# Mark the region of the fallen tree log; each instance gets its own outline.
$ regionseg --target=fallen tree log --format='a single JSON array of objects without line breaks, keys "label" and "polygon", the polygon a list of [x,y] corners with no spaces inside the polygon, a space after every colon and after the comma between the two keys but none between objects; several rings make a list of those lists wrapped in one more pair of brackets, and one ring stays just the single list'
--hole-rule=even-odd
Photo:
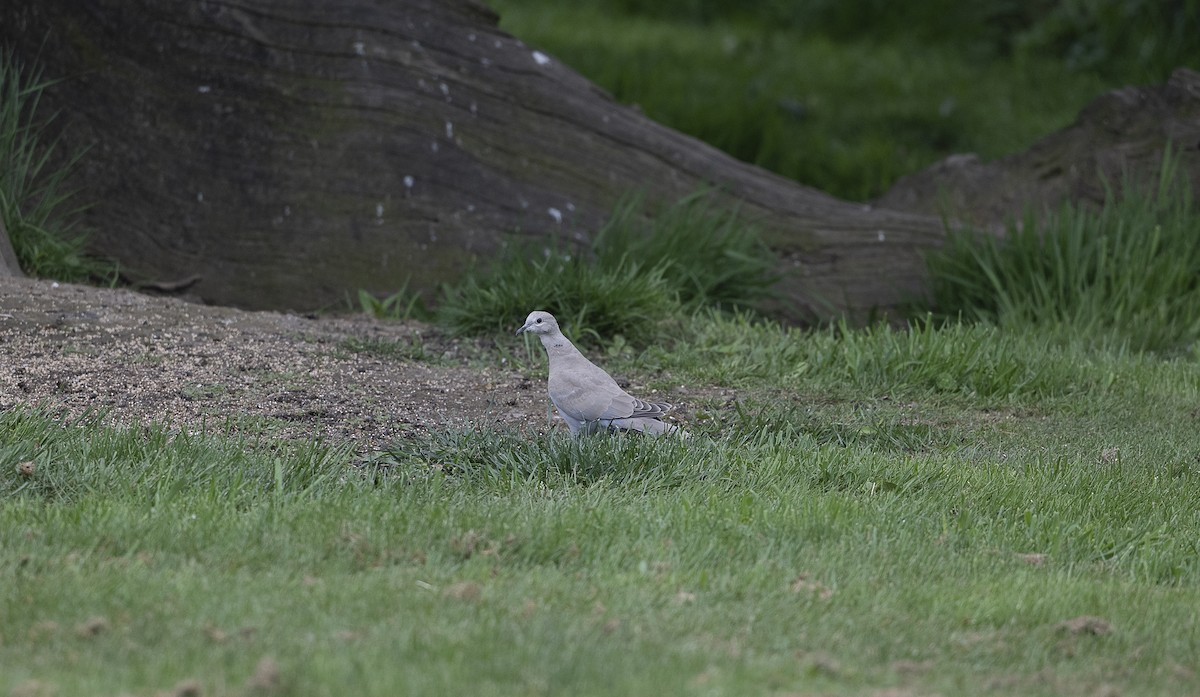
[{"label": "fallen tree log", "polygon": [[84,213],[96,250],[117,261],[134,282],[155,283],[198,277],[188,290],[208,302],[255,308],[311,309],[335,304],[359,288],[383,292],[403,285],[426,292],[459,276],[474,260],[490,260],[509,235],[584,240],[630,190],[667,203],[710,185],[741,210],[788,262],[780,311],[794,319],[891,308],[923,290],[922,251],[938,244],[943,235],[938,219],[844,202],[739,161],[622,106],[562,63],[498,30],[496,14],[473,0],[350,0],[334,3],[257,0],[186,2],[182,0],[45,0],[37,3],[6,3],[0,10],[0,40],[59,80],[43,97],[44,106],[62,113],[56,134],[67,149],[86,148],[77,180],[94,205]]}]

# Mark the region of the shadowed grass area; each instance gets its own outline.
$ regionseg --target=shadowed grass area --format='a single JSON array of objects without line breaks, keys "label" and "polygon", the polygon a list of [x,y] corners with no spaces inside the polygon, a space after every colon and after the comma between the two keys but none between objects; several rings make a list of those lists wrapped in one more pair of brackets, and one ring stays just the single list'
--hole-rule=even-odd
[{"label": "shadowed grass area", "polygon": [[[1053,3],[1025,0],[987,4],[936,0],[920,3],[895,3],[882,0],[787,2],[772,0],[580,0],[576,4],[610,16],[648,17],[701,26],[727,22],[784,29],[808,35],[825,35],[840,41],[865,40],[882,43],[916,42],[946,46],[978,59],[999,59],[1013,55],[1063,61],[1073,70],[1093,70],[1130,79],[1161,80],[1177,66],[1196,62],[1200,48],[1187,32],[1200,20],[1200,2],[1189,0],[1158,2],[1151,0],[1069,0]],[[502,7],[536,5],[545,0],[507,0]]]},{"label": "shadowed grass area", "polygon": [[503,28],[550,53],[612,93],[619,102],[637,104],[650,118],[703,140],[737,157],[846,199],[865,200],[883,193],[898,177],[920,169],[952,153],[975,152],[988,159],[1015,152],[1073,121],[1080,108],[1111,85],[1093,73],[1072,71],[1065,62],[1034,52],[1011,57],[958,39],[980,25],[960,25],[937,40],[919,40],[920,24],[905,22],[873,36],[870,21],[877,14],[855,2],[846,8],[859,30],[841,35],[818,24],[791,25],[770,19],[769,11],[739,16],[716,12],[699,21],[686,16],[617,11],[596,3],[570,4],[509,0],[498,3]]}]

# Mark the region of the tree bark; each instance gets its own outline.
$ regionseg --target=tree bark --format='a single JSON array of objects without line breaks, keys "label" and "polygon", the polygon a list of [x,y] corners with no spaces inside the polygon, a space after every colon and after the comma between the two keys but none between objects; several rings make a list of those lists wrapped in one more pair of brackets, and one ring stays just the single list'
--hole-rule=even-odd
[{"label": "tree bark", "polygon": [[650,202],[669,202],[712,184],[785,257],[787,266],[779,310],[794,319],[886,311],[924,291],[923,251],[941,243],[943,227],[938,219],[845,202],[743,163],[621,105],[556,59],[498,30],[496,14],[474,0],[345,0],[336,3],[271,0],[91,0],[41,0],[0,6],[0,41],[41,62],[48,77],[63,79],[43,96],[43,105],[64,115],[57,122],[64,147],[89,147],[81,161],[79,183],[94,204],[84,215],[97,251],[116,259],[134,280],[157,282],[200,276],[190,290],[206,301],[252,308],[310,309],[337,304],[359,288],[383,292],[403,286],[427,292],[463,273],[477,259],[487,263],[510,236],[584,242],[627,191],[643,192]]},{"label": "tree bark", "polygon": [[10,241],[4,220],[0,217],[0,277],[25,277]]}]

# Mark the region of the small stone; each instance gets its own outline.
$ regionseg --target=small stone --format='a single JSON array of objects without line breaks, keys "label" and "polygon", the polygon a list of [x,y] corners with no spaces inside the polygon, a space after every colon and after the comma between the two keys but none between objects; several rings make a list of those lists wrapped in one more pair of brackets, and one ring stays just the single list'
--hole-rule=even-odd
[{"label": "small stone", "polygon": [[90,618],[76,627],[76,633],[78,637],[85,638],[94,637],[104,632],[109,628],[109,624],[106,618],[98,616]]},{"label": "small stone", "polygon": [[172,689],[170,693],[172,697],[200,697],[203,693],[202,687],[198,680],[188,679],[179,683]]},{"label": "small stone", "polygon": [[282,682],[280,669],[276,661],[271,656],[266,656],[259,661],[252,676],[247,682],[247,687],[252,691],[269,693],[278,691]]},{"label": "small stone", "polygon": [[1113,632],[1112,624],[1107,620],[1101,617],[1084,615],[1058,623],[1055,628],[1059,631],[1075,635],[1088,634],[1096,636],[1104,636]]}]

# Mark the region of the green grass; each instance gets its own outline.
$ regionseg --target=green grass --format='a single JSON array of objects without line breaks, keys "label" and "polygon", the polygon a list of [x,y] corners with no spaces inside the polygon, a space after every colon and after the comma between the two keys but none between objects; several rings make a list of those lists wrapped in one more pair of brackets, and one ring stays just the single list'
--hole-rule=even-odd
[{"label": "green grass", "polygon": [[364,354],[387,359],[395,359],[433,363],[439,359],[429,351],[419,335],[402,341],[397,341],[382,339],[349,337],[339,342],[337,346],[339,352],[343,354]]},{"label": "green grass", "polygon": [[[825,392],[846,390],[885,394],[887,390],[916,391],[935,394],[964,395],[989,404],[1011,399],[1037,399],[1068,395],[1081,388],[1100,389],[1116,380],[1115,367],[1099,371],[1094,360],[1082,365],[1078,361],[1086,343],[1078,342],[1071,348],[1059,348],[1054,339],[1035,331],[1002,331],[991,325],[942,324],[927,318],[902,329],[879,325],[853,330],[843,323],[816,330],[785,329],[773,322],[756,320],[748,315],[709,315],[691,324],[688,340],[648,351],[647,358],[656,368],[684,372],[698,383],[736,387],[766,379],[781,388],[811,389]],[[1117,351],[1113,355],[1132,362],[1135,358]]]},{"label": "green grass", "polygon": [[[1049,3],[1036,0],[1013,0],[1002,3],[964,3],[951,0],[931,0],[920,3],[897,3],[880,0],[785,2],[774,0],[580,0],[576,4],[610,16],[638,16],[702,26],[730,22],[783,29],[807,35],[825,35],[839,41],[867,40],[876,43],[907,43],[934,44],[950,47],[970,57],[995,60],[1018,56],[1064,61],[1072,70],[1093,70],[1126,80],[1162,80],[1178,65],[1197,65],[1199,47],[1189,32],[1200,22],[1200,3],[1195,0],[1071,0]],[[503,7],[536,4],[540,0],[508,0]]]},{"label": "green grass", "polygon": [[[723,384],[689,398],[691,439],[569,438],[489,430],[428,433],[364,457],[337,443],[290,443],[218,429],[194,436],[158,427],[116,428],[95,417],[65,422],[23,407],[0,414],[0,672],[0,693],[33,689],[31,681],[60,694],[153,694],[195,679],[205,694],[252,694],[251,677],[265,656],[279,666],[279,694],[870,694],[890,689],[916,694],[1087,695],[1106,690],[1125,695],[1194,693],[1200,637],[1200,428],[1200,356],[1167,358],[1055,341],[984,325],[800,332],[733,314],[689,319],[673,349],[611,355],[615,367],[661,386]],[[1103,618],[1080,629],[1064,623],[1083,615]]]},{"label": "green grass", "polygon": [[55,160],[54,150],[59,147],[56,141],[46,138],[46,126],[55,116],[39,113],[40,94],[50,83],[35,69],[25,69],[12,55],[4,54],[0,56],[0,212],[22,269],[31,275],[67,281],[98,280],[112,282],[116,277],[116,267],[86,255],[86,235],[76,232],[76,223],[81,209],[74,192],[68,185],[68,178],[79,154]]},{"label": "green grass", "polygon": [[709,190],[702,190],[653,212],[652,219],[641,214],[645,202],[637,195],[618,203],[612,215],[597,232],[592,247],[600,268],[618,268],[628,260],[637,260],[643,268],[660,269],[664,279],[685,309],[708,307],[726,309],[749,308],[772,294],[772,286],[779,280],[777,259],[761,240],[756,230],[741,219],[737,210],[722,209],[712,203]]},{"label": "green grass", "polygon": [[1099,211],[1071,204],[1042,220],[1028,215],[1020,225],[1010,225],[1004,240],[967,230],[950,235],[944,248],[929,257],[934,302],[943,315],[979,320],[1007,326],[1040,326],[1044,332],[1055,331],[1079,338],[1125,344],[1135,350],[1185,350],[1200,339],[1200,247],[1197,243],[1200,219],[1188,182],[1175,175],[1173,158],[1167,156],[1159,182],[1149,185],[1126,181],[1119,196],[1111,191]]},{"label": "green grass", "polygon": [[1093,70],[1118,80],[1160,81],[1179,66],[1200,67],[1200,46],[1194,39],[1193,29],[1200,23],[1200,3],[1196,0],[1174,0],[1168,3],[1149,0],[1069,0],[1045,6],[1049,11],[1028,27],[1014,42],[1015,50],[1061,58],[1073,70]]},{"label": "green grass", "polygon": [[570,337],[589,343],[613,339],[619,335],[639,343],[645,343],[680,306],[663,276],[661,267],[645,267],[636,260],[624,257],[615,267],[604,268],[574,253],[555,248],[542,250],[531,246],[510,250],[487,275],[468,275],[461,284],[446,289],[438,313],[439,320],[455,332],[461,334],[494,334],[505,330],[512,332],[531,311],[539,309],[555,314]]},{"label": "green grass", "polygon": [[770,13],[741,17],[716,12],[704,18],[623,14],[604,5],[507,0],[497,3],[503,28],[553,55],[609,91],[620,102],[638,104],[650,118],[706,141],[734,156],[846,199],[863,200],[882,194],[896,179],[955,152],[975,152],[988,159],[1019,151],[1044,136],[1071,123],[1082,106],[1119,81],[1072,69],[1065,61],[1035,51],[999,56],[990,47],[981,54],[971,48],[987,42],[956,42],[977,24],[963,24],[937,41],[918,38],[919,25],[909,22],[872,34],[861,22],[875,14],[850,4],[860,31],[842,37],[834,25],[803,30],[770,19]]},{"label": "green grass", "polygon": [[[381,297],[365,289],[359,289],[357,296],[358,308],[365,314],[379,319],[396,320],[425,319],[430,318],[430,313],[426,307],[420,294],[409,290],[409,280],[406,279],[402,286],[397,290]],[[347,305],[353,308],[353,303],[348,301]]]}]

